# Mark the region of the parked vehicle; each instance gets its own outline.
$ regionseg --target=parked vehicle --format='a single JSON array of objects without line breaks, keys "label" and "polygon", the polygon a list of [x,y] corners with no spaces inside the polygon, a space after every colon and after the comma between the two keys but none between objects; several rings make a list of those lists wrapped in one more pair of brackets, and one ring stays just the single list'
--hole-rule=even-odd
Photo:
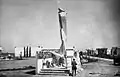
[{"label": "parked vehicle", "polygon": [[114,64],[118,63],[116,64],[120,64],[120,47],[112,47],[111,52],[112,58],[113,56]]}]

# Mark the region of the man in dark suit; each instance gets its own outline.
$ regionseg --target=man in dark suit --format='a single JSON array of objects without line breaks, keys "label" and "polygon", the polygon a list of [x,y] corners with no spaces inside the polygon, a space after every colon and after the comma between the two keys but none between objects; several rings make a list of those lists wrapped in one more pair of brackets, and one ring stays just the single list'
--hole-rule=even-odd
[{"label": "man in dark suit", "polygon": [[77,67],[76,66],[77,64],[75,60],[76,59],[73,59],[72,64],[72,76],[74,73],[76,77],[76,73]]}]

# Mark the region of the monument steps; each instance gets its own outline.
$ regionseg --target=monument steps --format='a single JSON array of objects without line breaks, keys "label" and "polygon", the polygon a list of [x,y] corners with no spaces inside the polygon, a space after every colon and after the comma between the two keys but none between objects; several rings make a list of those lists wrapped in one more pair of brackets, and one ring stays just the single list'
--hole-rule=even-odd
[{"label": "monument steps", "polygon": [[53,68],[55,69],[49,68],[45,69],[41,69],[40,73],[38,74],[41,75],[51,75],[64,76],[69,76],[69,70],[67,69],[62,69],[58,68],[60,69]]},{"label": "monument steps", "polygon": [[69,74],[61,73],[41,73],[38,75],[52,75],[63,76],[69,76]]},{"label": "monument steps", "polygon": [[64,71],[41,71],[42,74],[43,72],[46,73],[54,73],[52,72],[57,73],[64,73]]}]

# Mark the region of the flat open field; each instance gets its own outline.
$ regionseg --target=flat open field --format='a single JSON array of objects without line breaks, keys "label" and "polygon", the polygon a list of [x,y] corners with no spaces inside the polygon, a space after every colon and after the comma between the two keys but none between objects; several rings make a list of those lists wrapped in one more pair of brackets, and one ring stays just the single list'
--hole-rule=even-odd
[{"label": "flat open field", "polygon": [[0,61],[0,69],[5,68],[11,68],[9,69],[13,68],[17,68],[25,66],[34,66],[35,68],[36,62],[36,58],[28,58],[24,60],[15,60],[11,61],[13,60],[9,61]]}]

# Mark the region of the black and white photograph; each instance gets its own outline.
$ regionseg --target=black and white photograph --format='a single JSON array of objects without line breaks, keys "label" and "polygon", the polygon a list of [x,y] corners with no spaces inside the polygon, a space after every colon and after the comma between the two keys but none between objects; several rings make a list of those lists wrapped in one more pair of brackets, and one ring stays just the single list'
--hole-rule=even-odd
[{"label": "black and white photograph", "polygon": [[0,0],[0,77],[120,77],[120,0]]}]

